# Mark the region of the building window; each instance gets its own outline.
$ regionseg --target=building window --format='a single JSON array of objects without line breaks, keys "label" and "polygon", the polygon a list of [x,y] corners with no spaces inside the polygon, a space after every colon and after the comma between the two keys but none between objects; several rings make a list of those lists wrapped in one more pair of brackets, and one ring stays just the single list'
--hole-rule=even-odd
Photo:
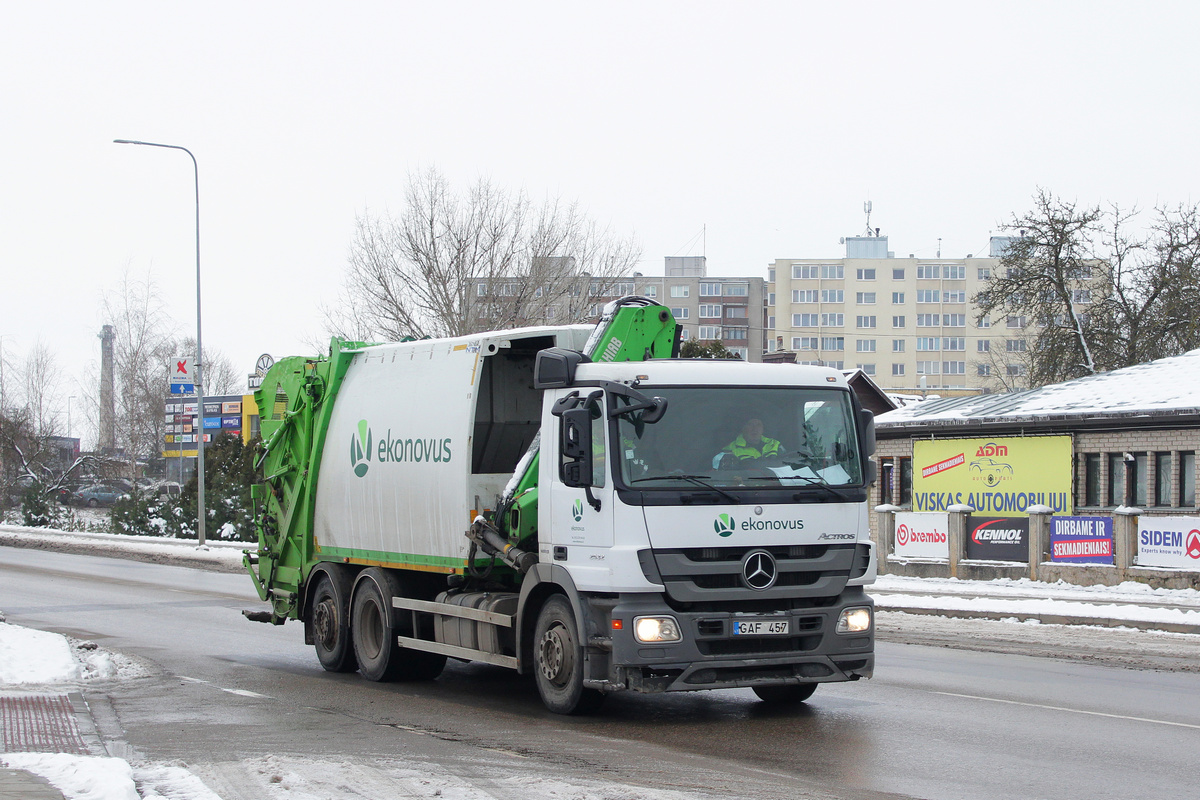
[{"label": "building window", "polygon": [[966,314],[945,314],[943,317],[943,327],[965,327],[966,323]]},{"label": "building window", "polygon": [[819,277],[819,270],[817,265],[793,265],[793,279],[805,280],[816,279]]},{"label": "building window", "polygon": [[990,279],[992,271],[990,267],[977,267],[977,278],[982,281]]},{"label": "building window", "polygon": [[815,289],[811,290],[792,290],[792,303],[815,303],[819,302],[819,291]]},{"label": "building window", "polygon": [[1148,453],[1142,452],[1134,454],[1134,460],[1130,464],[1130,477],[1132,506],[1145,507],[1148,502],[1147,490],[1148,474]]},{"label": "building window", "polygon": [[876,292],[860,292],[856,294],[856,303],[860,305],[869,304],[876,304]]},{"label": "building window", "polygon": [[686,307],[672,307],[671,312],[676,320],[681,320],[688,319],[690,314],[690,309]]},{"label": "building window", "polygon": [[876,352],[876,340],[872,339],[858,339],[856,342],[856,348],[857,352]]},{"label": "building window", "polygon": [[776,295],[773,291],[768,293],[767,298],[767,305],[774,307],[776,304]]},{"label": "building window", "polygon": [[917,375],[940,375],[941,362],[937,361],[917,361]]},{"label": "building window", "polygon": [[742,347],[728,347],[727,350],[733,355],[735,355],[742,360],[747,360],[748,356],[748,348]]},{"label": "building window", "polygon": [[987,364],[977,364],[977,375],[980,377],[990,377],[992,373],[992,369],[991,365]]},{"label": "building window", "polygon": [[918,337],[916,341],[916,351],[938,351],[939,349],[940,342],[938,337]]},{"label": "building window", "polygon": [[1084,496],[1082,500],[1082,505],[1090,507],[1097,507],[1101,505],[1101,457],[1099,453],[1089,453],[1084,455]]},{"label": "building window", "polygon": [[990,340],[977,340],[977,352],[983,353],[990,352]]},{"label": "building window", "polygon": [[1155,456],[1155,506],[1170,506],[1172,489],[1171,474],[1171,452],[1157,452]]},{"label": "building window", "polygon": [[1187,507],[1196,507],[1196,497],[1195,452],[1179,452],[1179,466],[1180,506]]},{"label": "building window", "polygon": [[917,265],[917,279],[941,279],[941,270],[940,265],[927,265]]},{"label": "building window", "polygon": [[965,280],[965,265],[946,265],[944,268],[944,278],[948,280]]},{"label": "building window", "polygon": [[690,296],[690,287],[678,285],[674,285],[670,287],[670,296],[673,298],[685,298]]},{"label": "building window", "polygon": [[745,341],[748,337],[748,328],[725,328],[722,338],[728,340],[738,340]]},{"label": "building window", "polygon": [[844,290],[838,289],[827,289],[825,290],[821,290],[821,303],[844,303]]},{"label": "building window", "polygon": [[897,459],[899,468],[899,479],[898,504],[902,506],[911,506],[912,496],[912,459],[909,457],[901,457]]},{"label": "building window", "polygon": [[701,325],[698,328],[697,338],[703,340],[714,340],[720,338],[720,327],[718,326]]},{"label": "building window", "polygon": [[767,318],[767,330],[774,330],[776,326],[776,319],[774,315],[769,315]]},{"label": "building window", "polygon": [[945,375],[965,375],[965,361],[947,361],[942,363],[942,370]]},{"label": "building window", "polygon": [[722,317],[722,306],[718,304],[700,304],[698,313],[701,318],[714,318],[718,319]]},{"label": "building window", "polygon": [[488,288],[486,283],[477,283],[477,297],[483,297],[487,296],[487,288]]},{"label": "building window", "polygon": [[821,349],[825,351],[842,351],[845,349],[844,345],[845,341],[844,337],[821,337]]},{"label": "building window", "polygon": [[905,376],[905,364],[901,363],[892,363],[892,376]]},{"label": "building window", "polygon": [[916,303],[940,303],[940,290],[926,289],[918,289],[916,292]]},{"label": "building window", "polygon": [[768,282],[774,284],[776,279],[776,275],[775,268],[771,267],[768,271]]},{"label": "building window", "polygon": [[1008,316],[1006,319],[1006,327],[1011,329],[1016,328],[1023,328],[1027,327],[1027,318],[1023,315],[1018,316]]},{"label": "building window", "polygon": [[861,370],[865,374],[869,376],[875,376],[876,372],[875,364],[871,363],[872,364],[857,364],[856,367]]},{"label": "building window", "polygon": [[840,313],[833,313],[829,314],[821,314],[821,327],[840,327],[844,326],[844,314]]},{"label": "building window", "polygon": [[905,301],[905,292],[892,292],[892,303],[902,305]]},{"label": "building window", "polygon": [[819,350],[819,341],[818,337],[793,337],[792,342],[792,350]]},{"label": "building window", "polygon": [[722,290],[720,283],[702,282],[699,285],[699,294],[702,296],[721,296]]},{"label": "building window", "polygon": [[863,329],[870,329],[876,327],[877,318],[875,315],[863,316],[859,315],[856,319],[856,327]]},{"label": "building window", "polygon": [[681,341],[685,341],[690,340],[691,336],[689,332],[686,328],[681,326],[679,329],[680,331],[680,337]]},{"label": "building window", "polygon": [[904,315],[899,315],[897,316],[893,316],[892,320],[892,324],[893,328],[904,328],[905,326],[906,320]]},{"label": "building window", "polygon": [[838,361],[825,361],[823,365],[833,369],[840,370],[844,370],[844,361],[836,360]]},{"label": "building window", "polygon": [[892,339],[892,352],[905,352],[905,340],[901,339]]},{"label": "building window", "polygon": [[1008,339],[1005,344],[1006,344],[1006,352],[1027,352],[1028,346],[1027,340],[1021,339]]},{"label": "building window", "polygon": [[819,314],[792,314],[792,323],[793,327],[817,327],[819,324]]},{"label": "building window", "polygon": [[942,340],[942,349],[945,351],[965,351],[965,337],[944,337]]},{"label": "building window", "polygon": [[1074,289],[1072,292],[1072,302],[1082,304],[1086,304],[1091,302],[1091,291],[1088,289]]},{"label": "building window", "polygon": [[893,280],[905,280],[905,270],[902,268],[893,268],[892,272],[892,276]]},{"label": "building window", "polygon": [[1026,370],[1024,364],[1008,364],[1006,367],[1006,374],[1010,377],[1020,377],[1025,375]]},{"label": "building window", "polygon": [[748,284],[726,284],[724,287],[724,296],[739,297],[748,296]]},{"label": "building window", "polygon": [[657,298],[657,286],[647,286],[642,290],[645,297],[652,298]]},{"label": "building window", "polygon": [[1125,467],[1122,453],[1108,453],[1108,484],[1107,505],[1113,507],[1125,505]]},{"label": "building window", "polygon": [[858,280],[863,281],[867,280],[874,281],[876,278],[876,269],[872,268],[858,268],[856,274]]},{"label": "building window", "polygon": [[[725,318],[732,319],[747,319],[747,308],[744,306],[725,306]],[[718,305],[718,311],[720,308]]]},{"label": "building window", "polygon": [[918,314],[916,317],[918,327],[940,327],[940,315],[936,314]]},{"label": "building window", "polygon": [[820,275],[821,279],[844,279],[844,266],[840,264],[835,265],[821,265],[820,270]]},{"label": "building window", "polygon": [[977,323],[978,327],[982,329],[991,328],[991,321],[988,317],[984,317],[979,319]]},{"label": "building window", "polygon": [[943,302],[948,303],[966,303],[966,294],[965,290],[946,290],[943,295]]}]

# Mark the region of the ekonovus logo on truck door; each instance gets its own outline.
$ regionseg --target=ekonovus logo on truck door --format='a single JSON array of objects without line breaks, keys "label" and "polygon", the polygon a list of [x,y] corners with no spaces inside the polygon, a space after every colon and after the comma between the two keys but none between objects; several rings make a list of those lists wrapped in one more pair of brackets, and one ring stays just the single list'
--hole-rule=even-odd
[{"label": "ekonovus logo on truck door", "polygon": [[451,438],[436,439],[428,438],[393,438],[391,427],[377,440],[367,420],[359,420],[357,432],[351,436],[351,464],[355,475],[361,478],[365,476],[373,459],[381,464],[409,462],[419,463],[426,462],[449,463],[452,457]]}]

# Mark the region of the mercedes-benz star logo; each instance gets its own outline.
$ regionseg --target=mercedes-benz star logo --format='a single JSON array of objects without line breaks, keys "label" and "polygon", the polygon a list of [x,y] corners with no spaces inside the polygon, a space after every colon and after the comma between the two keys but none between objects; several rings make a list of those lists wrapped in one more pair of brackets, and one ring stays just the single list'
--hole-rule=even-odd
[{"label": "mercedes-benz star logo", "polygon": [[764,550],[754,550],[747,554],[742,563],[742,575],[744,583],[750,588],[756,590],[766,590],[774,584],[777,578],[777,566],[775,560],[770,553]]}]

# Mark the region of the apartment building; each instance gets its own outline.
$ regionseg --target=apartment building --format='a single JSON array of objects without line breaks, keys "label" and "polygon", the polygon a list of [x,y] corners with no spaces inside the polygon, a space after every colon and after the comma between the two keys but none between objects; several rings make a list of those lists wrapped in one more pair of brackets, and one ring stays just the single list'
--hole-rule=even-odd
[{"label": "apartment building", "polygon": [[[1035,321],[1019,317],[977,320],[972,298],[1000,266],[1000,258],[1012,237],[992,237],[988,256],[957,259],[897,257],[888,248],[888,236],[847,237],[845,259],[778,259],[769,267],[767,293],[767,352],[784,354],[798,363],[827,365],[840,369],[859,368],[883,388],[914,391],[941,389],[981,391],[1020,384]],[[1079,299],[1086,304],[1086,292]]]}]

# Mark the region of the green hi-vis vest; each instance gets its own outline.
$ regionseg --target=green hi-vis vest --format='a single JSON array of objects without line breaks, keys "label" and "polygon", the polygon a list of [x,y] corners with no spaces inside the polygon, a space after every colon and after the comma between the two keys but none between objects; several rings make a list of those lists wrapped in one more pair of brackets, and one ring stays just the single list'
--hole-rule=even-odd
[{"label": "green hi-vis vest", "polygon": [[736,439],[725,448],[725,452],[731,453],[740,460],[755,459],[779,455],[780,442],[765,436],[762,439],[760,448],[756,448],[747,444],[743,436],[739,435]]}]

